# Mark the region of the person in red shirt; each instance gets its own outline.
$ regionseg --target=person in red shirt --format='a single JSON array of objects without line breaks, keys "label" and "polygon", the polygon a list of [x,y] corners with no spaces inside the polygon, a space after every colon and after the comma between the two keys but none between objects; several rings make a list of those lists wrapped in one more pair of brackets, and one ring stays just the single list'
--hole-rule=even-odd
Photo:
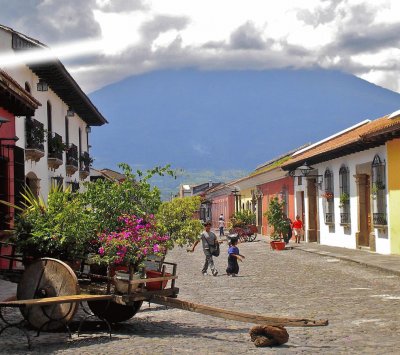
[{"label": "person in red shirt", "polygon": [[295,243],[300,243],[300,240],[303,234],[303,224],[301,220],[299,215],[297,215],[295,220],[293,223],[293,231],[295,235]]}]

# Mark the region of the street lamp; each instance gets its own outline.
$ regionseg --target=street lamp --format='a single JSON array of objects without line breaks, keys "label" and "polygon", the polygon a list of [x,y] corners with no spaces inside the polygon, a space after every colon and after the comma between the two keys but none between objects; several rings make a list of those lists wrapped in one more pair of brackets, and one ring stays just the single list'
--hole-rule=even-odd
[{"label": "street lamp", "polygon": [[239,195],[238,194],[239,191],[235,186],[234,189],[231,191],[232,193],[235,197],[235,213],[238,212],[238,199]]}]

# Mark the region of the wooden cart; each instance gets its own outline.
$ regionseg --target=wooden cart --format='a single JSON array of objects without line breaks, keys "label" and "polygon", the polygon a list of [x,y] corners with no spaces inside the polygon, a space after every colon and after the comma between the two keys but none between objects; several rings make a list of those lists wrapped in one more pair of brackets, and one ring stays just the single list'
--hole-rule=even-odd
[{"label": "wooden cart", "polygon": [[[281,318],[250,314],[217,308],[176,299],[180,289],[174,286],[177,278],[177,267],[176,263],[160,262],[161,276],[148,279],[133,280],[131,271],[126,292],[122,293],[117,290],[114,285],[114,279],[110,274],[104,275],[85,272],[85,263],[81,264],[80,270],[74,270],[66,263],[60,260],[52,258],[40,258],[32,261],[26,268],[17,267],[23,261],[13,252],[9,255],[0,255],[0,259],[7,260],[9,264],[7,268],[0,270],[0,278],[18,283],[16,300],[0,301],[0,318],[4,319],[1,314],[4,307],[18,307],[24,317],[25,321],[38,330],[38,334],[42,331],[55,330],[64,327],[70,333],[68,324],[73,318],[80,304],[86,302],[92,313],[88,317],[95,315],[106,323],[111,333],[110,323],[116,323],[125,321],[133,317],[140,309],[143,301],[147,301],[158,304],[231,320],[260,324],[300,327],[307,327],[327,325],[328,320],[315,320],[300,318]],[[150,291],[148,285],[154,283],[160,284],[159,289]],[[20,325],[6,322],[6,326],[0,329],[0,335],[6,327],[15,326],[20,327]],[[170,282],[169,286],[164,288],[160,287],[162,282]],[[29,334],[23,329],[26,334],[30,348]]]}]

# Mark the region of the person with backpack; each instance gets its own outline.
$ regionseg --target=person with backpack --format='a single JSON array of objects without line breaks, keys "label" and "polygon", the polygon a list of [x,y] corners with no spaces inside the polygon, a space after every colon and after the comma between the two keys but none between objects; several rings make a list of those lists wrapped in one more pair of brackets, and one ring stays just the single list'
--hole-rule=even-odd
[{"label": "person with backpack", "polygon": [[[204,225],[204,230],[201,234],[199,238],[194,244],[192,248],[187,251],[194,252],[195,248],[200,241],[202,242],[203,251],[205,255],[205,261],[202,269],[202,273],[204,276],[208,275],[208,268],[210,267],[213,276],[218,276],[218,271],[215,266],[213,258],[213,255],[219,254],[219,243],[217,237],[211,230],[211,222],[206,222]],[[215,251],[218,249],[218,252]]]}]

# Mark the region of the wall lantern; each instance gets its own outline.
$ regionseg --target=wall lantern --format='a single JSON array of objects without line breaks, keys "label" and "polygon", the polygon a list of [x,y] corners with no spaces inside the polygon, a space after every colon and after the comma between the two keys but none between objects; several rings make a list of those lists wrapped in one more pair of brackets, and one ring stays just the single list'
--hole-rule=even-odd
[{"label": "wall lantern", "polygon": [[73,109],[69,108],[68,107],[67,113],[67,117],[73,117],[75,113]]},{"label": "wall lantern", "polygon": [[[312,166],[308,165],[307,161],[304,161],[303,165],[302,165],[298,167],[294,170],[290,171],[288,175],[294,177],[301,177],[316,178],[316,187],[321,188],[323,180],[323,175],[314,174],[310,174],[311,171],[315,169]],[[296,170],[300,170],[301,175],[296,175]]]},{"label": "wall lantern", "polygon": [[91,133],[91,127],[90,126],[86,126],[85,130],[87,134],[88,133]]},{"label": "wall lantern", "polygon": [[308,177],[309,173],[315,168],[310,167],[306,161],[305,161],[303,165],[297,168],[301,172],[302,176],[306,177],[307,175]]},{"label": "wall lantern", "polygon": [[37,84],[37,91],[43,91],[41,92],[48,91],[48,86],[47,82],[46,82],[41,79],[39,79],[39,82]]}]

